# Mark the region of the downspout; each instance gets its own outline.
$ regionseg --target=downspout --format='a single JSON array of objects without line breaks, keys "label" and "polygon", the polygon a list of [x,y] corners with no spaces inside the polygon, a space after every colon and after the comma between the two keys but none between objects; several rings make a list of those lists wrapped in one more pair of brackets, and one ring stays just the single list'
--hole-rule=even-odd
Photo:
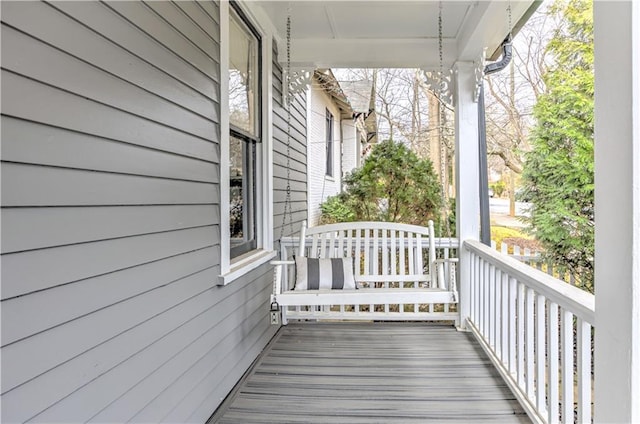
[{"label": "downspout", "polygon": [[[485,110],[483,81],[481,80],[478,103],[478,119],[479,141],[479,189],[480,201],[481,235],[481,242],[489,246],[491,245],[490,216],[488,185],[487,143],[486,140],[486,129]],[[484,67],[483,74],[488,75],[501,71],[509,64],[512,58],[512,53],[511,34],[502,42],[502,59],[496,62],[488,64]]]}]

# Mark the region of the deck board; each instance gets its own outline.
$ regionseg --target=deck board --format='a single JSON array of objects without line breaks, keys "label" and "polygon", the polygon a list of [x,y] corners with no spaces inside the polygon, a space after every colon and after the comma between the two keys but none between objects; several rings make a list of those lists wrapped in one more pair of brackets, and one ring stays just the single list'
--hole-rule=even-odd
[{"label": "deck board", "polygon": [[470,334],[458,332],[452,327],[429,324],[385,323],[324,323],[320,324],[293,324],[283,327],[234,395],[227,399],[213,418],[217,423],[343,423],[474,422],[517,423],[530,422],[523,410],[480,347]]}]

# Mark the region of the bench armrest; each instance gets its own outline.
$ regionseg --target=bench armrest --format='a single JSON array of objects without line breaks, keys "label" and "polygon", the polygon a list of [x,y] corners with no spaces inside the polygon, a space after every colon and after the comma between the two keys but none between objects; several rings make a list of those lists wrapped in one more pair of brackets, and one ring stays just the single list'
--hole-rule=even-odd
[{"label": "bench armrest", "polygon": [[289,260],[274,260],[269,263],[274,266],[273,292],[271,296],[271,302],[277,302],[277,296],[282,293],[283,280],[286,276],[284,269],[286,266],[295,264],[295,261]]},{"label": "bench armrest", "polygon": [[295,264],[295,261],[289,260],[275,260],[270,262],[270,264],[274,266],[293,265]]},{"label": "bench armrest", "polygon": [[[445,259],[439,258],[441,259],[437,259],[432,263],[435,265],[436,269],[434,274],[437,280],[438,287],[446,289],[453,292],[457,293],[456,274],[456,267],[459,262],[459,258],[449,258]],[[449,273],[448,277],[445,276],[445,266],[448,262],[450,264]],[[448,284],[448,287],[444,287]]]}]

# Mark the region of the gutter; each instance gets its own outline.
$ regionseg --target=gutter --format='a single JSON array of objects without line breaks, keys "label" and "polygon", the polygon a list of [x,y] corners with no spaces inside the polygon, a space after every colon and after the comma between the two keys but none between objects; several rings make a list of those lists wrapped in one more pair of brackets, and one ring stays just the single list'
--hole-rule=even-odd
[{"label": "gutter", "polygon": [[[532,15],[533,15],[543,2],[543,0],[535,0],[516,23],[511,30],[512,37],[514,37],[518,34],[521,29],[528,21]],[[489,61],[497,61],[501,53],[502,46],[501,44],[488,58]]]},{"label": "gutter", "polygon": [[[488,187],[488,175],[487,152],[485,110],[483,82],[481,82],[478,103],[478,131],[479,153],[479,179],[480,225],[480,239],[483,244],[490,246],[491,242],[490,213]],[[502,57],[499,61],[488,64],[484,67],[483,74],[488,75],[499,72],[508,66],[512,59],[512,53],[511,34],[509,34],[502,44]]]}]

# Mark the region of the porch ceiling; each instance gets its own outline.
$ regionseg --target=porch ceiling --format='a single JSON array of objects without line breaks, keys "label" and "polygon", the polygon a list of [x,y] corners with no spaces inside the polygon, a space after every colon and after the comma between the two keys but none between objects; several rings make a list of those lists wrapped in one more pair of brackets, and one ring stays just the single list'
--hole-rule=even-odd
[{"label": "porch ceiling", "polygon": [[[286,38],[286,26],[287,8],[291,7],[292,27],[291,61],[293,67],[419,67],[437,69],[439,64],[438,43],[438,22],[439,2],[418,0],[412,1],[306,1],[260,1],[255,3],[270,19],[282,43]],[[507,1],[455,1],[443,1],[443,54],[446,68],[458,60],[467,61],[477,61],[485,49],[489,56],[497,49],[508,33]],[[535,2],[531,0],[511,1],[512,12],[512,24],[516,24]],[[279,61],[285,62],[286,51],[281,47]]]}]

